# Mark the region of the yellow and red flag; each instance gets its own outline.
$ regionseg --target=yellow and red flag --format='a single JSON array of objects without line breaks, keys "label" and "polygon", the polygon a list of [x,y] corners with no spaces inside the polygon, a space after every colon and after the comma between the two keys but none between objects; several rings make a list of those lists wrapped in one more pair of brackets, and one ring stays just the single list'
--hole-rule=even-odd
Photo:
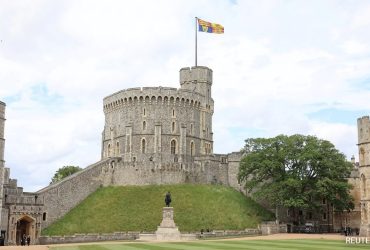
[{"label": "yellow and red flag", "polygon": [[219,34],[223,34],[224,32],[224,28],[222,25],[208,22],[197,18],[198,22],[198,31],[203,32]]}]

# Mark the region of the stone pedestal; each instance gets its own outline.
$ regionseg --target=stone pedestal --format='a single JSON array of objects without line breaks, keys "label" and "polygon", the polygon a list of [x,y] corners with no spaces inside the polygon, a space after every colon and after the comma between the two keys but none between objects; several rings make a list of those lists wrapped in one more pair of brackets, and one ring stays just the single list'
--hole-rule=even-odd
[{"label": "stone pedestal", "polygon": [[175,240],[179,240],[181,239],[181,235],[178,229],[175,224],[174,219],[174,212],[173,207],[164,207],[162,212],[163,218],[161,223],[158,227],[156,232],[155,232],[157,240],[163,240],[168,241]]},{"label": "stone pedestal", "polygon": [[173,207],[163,207],[162,215],[163,215],[162,221],[158,227],[156,232],[153,234],[140,234],[139,236],[139,240],[146,241],[180,241],[195,240],[197,239],[195,234],[181,234],[176,225],[174,221],[174,211]]}]

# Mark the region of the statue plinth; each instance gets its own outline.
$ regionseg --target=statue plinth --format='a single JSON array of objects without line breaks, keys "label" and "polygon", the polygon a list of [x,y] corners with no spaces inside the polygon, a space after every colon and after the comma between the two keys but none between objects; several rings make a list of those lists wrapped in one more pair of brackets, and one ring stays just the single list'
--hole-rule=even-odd
[{"label": "statue plinth", "polygon": [[181,239],[181,235],[178,229],[175,224],[174,219],[174,212],[173,207],[163,207],[162,213],[163,217],[161,224],[158,227],[156,232],[155,232],[157,240],[163,240],[168,241],[175,240],[179,240]]},{"label": "statue plinth", "polygon": [[148,241],[158,240],[161,241],[168,241],[191,240],[196,240],[196,235],[194,234],[181,234],[179,230],[174,221],[174,211],[173,207],[163,207],[162,214],[163,217],[161,222],[156,231],[155,234],[140,234],[139,240]]}]

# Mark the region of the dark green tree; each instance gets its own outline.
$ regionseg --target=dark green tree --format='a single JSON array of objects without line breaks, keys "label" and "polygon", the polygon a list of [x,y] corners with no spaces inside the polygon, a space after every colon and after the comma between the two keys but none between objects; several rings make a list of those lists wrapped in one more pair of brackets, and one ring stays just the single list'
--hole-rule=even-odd
[{"label": "dark green tree", "polygon": [[54,175],[52,179],[50,184],[56,183],[57,182],[79,171],[83,169],[78,166],[63,166],[63,167],[58,169]]},{"label": "dark green tree", "polygon": [[252,193],[255,198],[268,201],[274,208],[283,207],[297,210],[318,211],[323,208],[322,202],[325,198],[328,204],[333,204],[336,210],[340,211],[353,209],[353,199],[350,194],[351,185],[347,181],[352,167],[351,163],[346,160],[344,155],[337,150],[331,142],[320,139],[314,136],[294,135],[290,136],[280,135],[273,138],[254,138],[247,139],[244,149],[246,155],[241,161],[238,177],[239,181],[245,183],[246,190]]}]

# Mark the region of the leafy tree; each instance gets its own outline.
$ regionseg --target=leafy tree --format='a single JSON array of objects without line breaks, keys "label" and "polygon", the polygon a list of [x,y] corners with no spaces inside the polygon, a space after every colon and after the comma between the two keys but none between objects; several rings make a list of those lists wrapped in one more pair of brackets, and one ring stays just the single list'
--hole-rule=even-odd
[{"label": "leafy tree", "polygon": [[54,175],[50,184],[56,183],[57,182],[79,171],[83,169],[78,166],[63,166],[63,167],[58,169]]},{"label": "leafy tree", "polygon": [[267,200],[274,208],[283,207],[297,210],[316,211],[323,209],[322,204],[323,199],[326,199],[328,205],[330,202],[339,211],[353,209],[352,197],[349,192],[352,187],[347,181],[352,165],[345,158],[345,156],[336,149],[333,144],[328,141],[319,139],[314,136],[294,135],[290,136],[280,135],[273,138],[254,138],[247,139],[243,150],[247,154],[241,161],[238,177],[240,181],[245,183],[245,188],[257,199]]}]

